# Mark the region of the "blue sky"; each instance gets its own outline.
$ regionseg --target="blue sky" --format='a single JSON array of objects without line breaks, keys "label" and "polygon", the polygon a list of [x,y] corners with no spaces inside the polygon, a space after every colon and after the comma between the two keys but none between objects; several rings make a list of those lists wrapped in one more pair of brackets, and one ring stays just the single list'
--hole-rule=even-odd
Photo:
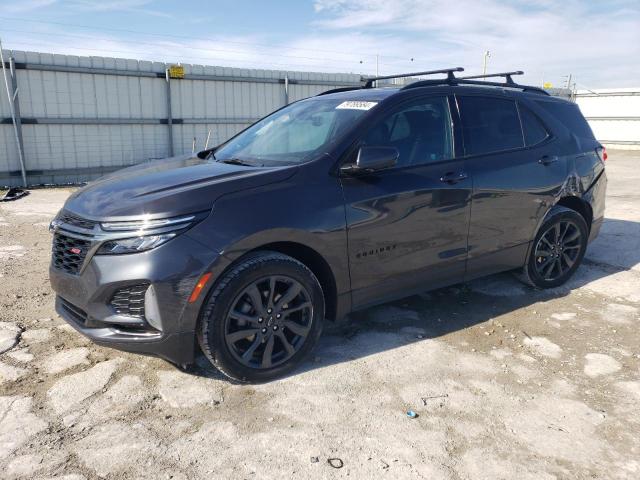
[{"label": "blue sky", "polygon": [[242,67],[374,74],[377,70],[384,74],[463,65],[469,74],[481,72],[484,51],[490,50],[489,70],[526,70],[526,82],[537,84],[548,81],[559,87],[570,72],[582,88],[640,86],[640,0],[579,1],[569,0],[305,0],[274,1],[216,0],[211,1],[125,0],[0,0],[0,36],[6,49],[10,49]]}]

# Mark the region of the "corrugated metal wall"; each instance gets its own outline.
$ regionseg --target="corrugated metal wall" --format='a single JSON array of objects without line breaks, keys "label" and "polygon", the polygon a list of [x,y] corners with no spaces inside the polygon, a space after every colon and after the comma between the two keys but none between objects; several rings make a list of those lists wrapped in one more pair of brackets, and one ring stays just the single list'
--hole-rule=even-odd
[{"label": "corrugated metal wall", "polygon": [[[82,182],[118,168],[150,159],[162,158],[170,155],[172,140],[174,154],[191,152],[194,137],[201,150],[211,129],[210,145],[218,144],[261,117],[289,102],[315,95],[333,87],[360,85],[360,76],[355,74],[334,74],[243,69],[196,65],[184,65],[185,79],[170,79],[171,110],[167,100],[169,94],[165,74],[168,65],[162,63],[102,57],[82,57],[4,50],[5,61],[13,57],[18,90],[17,101],[21,117],[25,162],[29,184]],[[0,139],[3,143],[0,153],[0,185],[21,185],[20,167],[7,95],[3,84],[0,102]],[[169,127],[169,112],[173,125]]]},{"label": "corrugated metal wall", "polygon": [[587,119],[597,139],[607,146],[624,149],[640,149],[640,89],[625,88],[627,89],[613,89],[581,90],[576,93],[575,98],[583,114]]}]

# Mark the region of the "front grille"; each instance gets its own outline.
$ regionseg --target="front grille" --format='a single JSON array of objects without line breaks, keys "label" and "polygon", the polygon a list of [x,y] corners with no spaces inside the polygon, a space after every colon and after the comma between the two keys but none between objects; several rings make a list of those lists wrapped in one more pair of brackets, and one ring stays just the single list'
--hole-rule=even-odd
[{"label": "front grille", "polygon": [[57,220],[64,223],[89,230],[93,229],[97,222],[79,217],[68,212],[64,211],[58,216]]},{"label": "front grille", "polygon": [[144,284],[139,284],[126,287],[117,290],[111,300],[110,305],[117,314],[132,317],[144,319],[145,315],[145,310],[144,306],[145,294],[150,284],[146,283]]},{"label": "front grille", "polygon": [[66,236],[56,232],[53,239],[52,256],[52,262],[55,268],[65,271],[68,273],[77,275],[83,263],[91,244],[91,242]]}]

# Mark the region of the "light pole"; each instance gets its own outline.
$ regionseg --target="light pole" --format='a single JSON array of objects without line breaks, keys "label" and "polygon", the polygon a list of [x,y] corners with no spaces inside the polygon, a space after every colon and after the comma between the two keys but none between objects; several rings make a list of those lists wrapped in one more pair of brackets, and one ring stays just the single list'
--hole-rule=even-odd
[{"label": "light pole", "polygon": [[491,55],[489,50],[487,50],[484,52],[483,61],[483,75],[486,75],[488,59]]}]

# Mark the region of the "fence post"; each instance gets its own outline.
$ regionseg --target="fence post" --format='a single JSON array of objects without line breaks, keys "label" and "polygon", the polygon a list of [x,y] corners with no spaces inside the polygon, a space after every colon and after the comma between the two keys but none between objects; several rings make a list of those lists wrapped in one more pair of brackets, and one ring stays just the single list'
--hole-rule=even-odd
[{"label": "fence post", "polygon": [[285,105],[288,105],[289,103],[289,80],[288,75],[285,75],[284,82],[284,89],[285,101]]},{"label": "fence post", "polygon": [[0,62],[2,66],[3,75],[5,83],[14,130],[20,165],[23,184],[24,188],[28,186],[25,166],[21,130],[18,129],[18,125],[16,121],[16,114],[14,101],[17,97],[17,85],[14,74],[12,77],[12,86],[10,89],[6,73],[6,65],[4,59],[3,48],[0,40]]},{"label": "fence post", "polygon": [[13,107],[14,111],[16,132],[20,148],[22,158],[21,162],[24,186],[27,186],[27,181],[25,164],[24,153],[24,144],[20,109],[19,98],[19,92],[17,82],[17,75],[15,67],[15,59],[11,56],[9,60],[10,66],[10,73],[12,82],[13,98]]},{"label": "fence post", "polygon": [[174,156],[173,127],[172,111],[171,90],[171,84],[169,71],[168,67],[165,71],[166,82],[167,114],[168,129],[169,151],[169,156],[172,157]]}]

